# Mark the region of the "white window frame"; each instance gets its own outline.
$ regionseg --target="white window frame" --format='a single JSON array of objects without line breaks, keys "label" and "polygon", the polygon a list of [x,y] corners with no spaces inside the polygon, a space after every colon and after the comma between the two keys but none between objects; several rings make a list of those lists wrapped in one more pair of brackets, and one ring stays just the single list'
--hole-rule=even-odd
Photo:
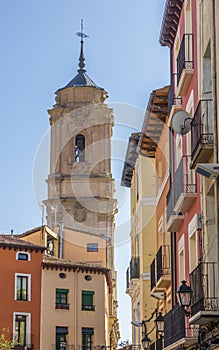
[{"label": "white window frame", "polygon": [[[184,20],[185,32],[187,33],[191,33],[192,29],[192,4],[190,0],[186,0],[184,3],[184,11],[185,15]],[[188,12],[187,7],[188,9],[188,4],[190,8],[190,11]],[[187,16],[187,12],[189,13],[189,19]]]},{"label": "white window frame", "polygon": [[[31,257],[29,252],[19,251],[17,252],[16,253],[16,260],[23,261],[31,261]],[[28,257],[28,259],[26,260],[19,259],[18,256],[20,254],[26,254]]]},{"label": "white window frame", "polygon": [[26,301],[31,301],[31,274],[15,273],[15,287],[14,296],[14,300],[19,301],[17,298],[17,277],[19,276],[23,277],[27,277],[28,279],[28,287],[27,289],[28,297]]},{"label": "white window frame", "polygon": [[[185,279],[185,248],[184,235],[182,235],[182,236],[178,242],[178,261],[179,269],[178,267],[179,274],[179,278],[180,280],[184,280]],[[180,255],[182,254],[184,258],[183,264],[183,268],[181,271],[180,259]],[[180,273],[183,269],[183,273],[184,275],[182,276],[180,276]]]},{"label": "white window frame", "polygon": [[196,267],[198,264],[198,254],[199,240],[197,228],[198,215],[196,213],[190,222],[189,221],[188,228],[189,246],[189,268],[190,274],[193,270],[193,268],[191,265],[191,253],[192,255],[191,248],[191,239],[195,238],[196,244],[196,253],[195,251],[196,257]]},{"label": "white window frame", "polygon": [[31,344],[31,313],[19,312],[14,312],[13,315],[13,341],[15,341],[15,334],[16,330],[15,329],[15,325],[16,315],[27,316],[26,331],[26,344]]}]

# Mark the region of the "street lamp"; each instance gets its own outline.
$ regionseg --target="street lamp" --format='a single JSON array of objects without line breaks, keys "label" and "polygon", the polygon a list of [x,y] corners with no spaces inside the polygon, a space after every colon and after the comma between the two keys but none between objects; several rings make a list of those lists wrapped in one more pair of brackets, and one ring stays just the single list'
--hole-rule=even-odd
[{"label": "street lamp", "polygon": [[187,285],[185,280],[184,280],[180,283],[182,283],[177,290],[177,296],[179,304],[184,310],[187,317],[190,316],[190,312],[185,309],[191,305],[191,300],[193,291],[192,291],[191,287]]},{"label": "street lamp", "polygon": [[157,331],[157,333],[161,336],[163,335],[164,331],[164,317],[163,317],[161,312],[159,312],[154,322],[155,322],[156,327]]},{"label": "street lamp", "polygon": [[146,322],[148,322],[148,320],[144,320],[146,321],[142,321],[142,325],[144,328],[144,333],[143,331],[144,336],[142,340],[142,345],[144,350],[146,350],[150,349],[151,339],[148,337],[147,330]]},{"label": "street lamp", "polygon": [[150,349],[150,345],[151,341],[147,334],[148,333],[146,333],[143,338],[142,341],[142,345],[144,349],[145,350],[146,350]]}]

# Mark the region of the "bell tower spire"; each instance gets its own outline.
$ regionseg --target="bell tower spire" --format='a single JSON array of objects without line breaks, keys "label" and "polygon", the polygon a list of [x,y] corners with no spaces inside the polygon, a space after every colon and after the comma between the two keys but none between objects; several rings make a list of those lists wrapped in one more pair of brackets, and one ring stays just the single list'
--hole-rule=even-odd
[{"label": "bell tower spire", "polygon": [[80,43],[81,45],[79,60],[79,65],[78,63],[79,68],[78,72],[86,72],[85,68],[84,70],[85,64],[84,62],[85,60],[83,47],[84,41],[83,39],[88,37],[88,35],[86,35],[83,31],[83,19],[81,19],[81,31],[76,33],[76,35],[80,37],[81,39]]}]

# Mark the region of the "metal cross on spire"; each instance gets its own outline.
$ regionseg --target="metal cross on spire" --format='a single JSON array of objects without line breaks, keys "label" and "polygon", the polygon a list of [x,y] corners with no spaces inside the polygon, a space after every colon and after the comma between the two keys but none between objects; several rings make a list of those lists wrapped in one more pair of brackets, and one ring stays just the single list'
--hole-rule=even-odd
[{"label": "metal cross on spire", "polygon": [[83,45],[84,41],[83,39],[88,37],[88,35],[86,35],[83,31],[83,19],[81,19],[81,31],[76,33],[76,35],[80,37],[81,39],[80,44],[81,42],[81,48],[80,52],[79,63],[78,65],[80,69],[79,68],[78,72],[81,71],[85,72],[86,70],[84,69],[85,65],[84,61],[85,61],[83,49]]}]

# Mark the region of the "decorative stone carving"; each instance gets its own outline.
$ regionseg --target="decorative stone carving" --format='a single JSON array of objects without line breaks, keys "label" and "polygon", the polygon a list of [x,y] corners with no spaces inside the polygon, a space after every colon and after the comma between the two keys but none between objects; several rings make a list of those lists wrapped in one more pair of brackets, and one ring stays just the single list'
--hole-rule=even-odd
[{"label": "decorative stone carving", "polygon": [[80,203],[76,203],[74,206],[74,220],[78,222],[82,222],[86,221],[86,219],[87,213],[86,208],[83,207]]}]

